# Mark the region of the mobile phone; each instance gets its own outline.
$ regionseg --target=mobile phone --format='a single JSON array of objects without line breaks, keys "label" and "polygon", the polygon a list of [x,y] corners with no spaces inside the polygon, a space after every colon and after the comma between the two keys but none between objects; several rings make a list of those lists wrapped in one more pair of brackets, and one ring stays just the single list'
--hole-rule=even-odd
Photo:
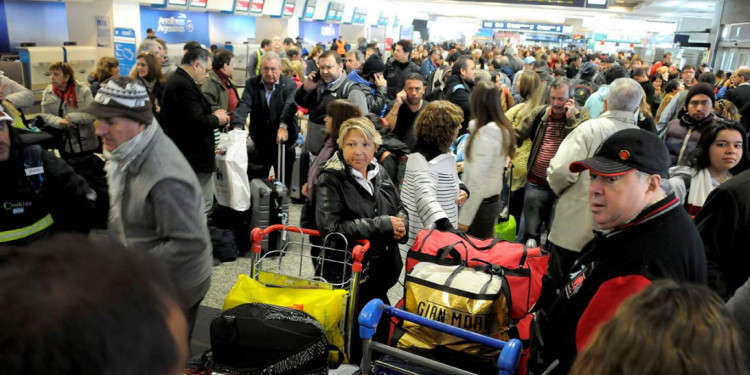
[{"label": "mobile phone", "polygon": [[317,69],[315,70],[315,74],[312,79],[313,82],[319,82],[320,78],[320,71],[321,70]]}]

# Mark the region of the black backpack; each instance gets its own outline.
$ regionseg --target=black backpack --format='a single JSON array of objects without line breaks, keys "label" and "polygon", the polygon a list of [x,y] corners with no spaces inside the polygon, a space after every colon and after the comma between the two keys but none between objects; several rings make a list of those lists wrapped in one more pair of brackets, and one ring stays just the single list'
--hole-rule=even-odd
[{"label": "black backpack", "polygon": [[586,81],[581,80],[577,82],[574,88],[574,98],[578,106],[584,106],[588,98],[596,91],[590,83]]},{"label": "black backpack", "polygon": [[252,303],[238,306],[223,312],[211,320],[210,329],[211,351],[203,354],[203,365],[214,370],[228,372],[239,375],[289,375],[293,374],[324,375],[328,374],[328,362],[329,350],[336,347],[329,345],[321,324],[314,318],[305,312],[289,308],[259,303]]}]

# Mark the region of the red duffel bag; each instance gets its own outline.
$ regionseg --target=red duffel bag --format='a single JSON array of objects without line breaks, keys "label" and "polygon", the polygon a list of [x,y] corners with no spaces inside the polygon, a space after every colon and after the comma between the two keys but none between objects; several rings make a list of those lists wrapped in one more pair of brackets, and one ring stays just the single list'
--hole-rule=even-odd
[{"label": "red duffel bag", "polygon": [[525,317],[538,299],[542,288],[542,277],[546,273],[549,255],[541,252],[541,248],[526,248],[524,244],[513,243],[492,238],[481,239],[459,232],[446,232],[425,229],[419,231],[406,259],[406,270],[407,274],[416,264],[424,261],[444,265],[459,265],[464,261],[471,267],[487,267],[496,272],[502,273],[507,281],[510,291],[509,318],[519,320]]}]

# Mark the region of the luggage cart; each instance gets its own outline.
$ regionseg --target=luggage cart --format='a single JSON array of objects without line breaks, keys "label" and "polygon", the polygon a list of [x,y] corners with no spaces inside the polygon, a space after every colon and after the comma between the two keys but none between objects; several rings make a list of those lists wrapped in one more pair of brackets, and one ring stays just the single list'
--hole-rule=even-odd
[{"label": "luggage cart", "polygon": [[[361,275],[363,269],[362,260],[370,245],[368,240],[358,240],[351,253],[347,252],[348,242],[343,234],[337,233],[328,234],[323,240],[323,245],[328,244],[331,237],[337,237],[343,239],[345,249],[339,249],[316,245],[306,240],[304,235],[320,237],[320,231],[279,224],[262,228],[254,228],[251,232],[252,245],[251,250],[251,277],[256,280],[269,286],[335,290],[342,289],[347,291],[343,317],[340,326],[344,340],[344,352],[348,358],[351,352],[352,336],[356,322],[357,300]],[[325,266],[339,267],[343,270],[350,268],[351,272],[350,276],[338,282],[330,282],[317,274],[310,266],[315,259],[318,263],[321,276]],[[263,237],[274,232],[281,232],[281,249],[272,249],[262,254],[261,250]],[[339,252],[344,254],[343,261],[327,259],[323,262],[326,252]],[[298,233],[302,235],[299,241],[290,240],[289,232]],[[313,247],[320,250],[319,256],[311,256],[310,251]]]},{"label": "luggage cart", "polygon": [[371,341],[383,312],[395,317],[412,322],[500,350],[497,365],[499,375],[509,375],[514,374],[518,366],[522,350],[522,343],[517,339],[512,339],[505,341],[468,331],[440,322],[428,319],[385,304],[379,299],[373,299],[366,304],[358,318],[360,335],[363,341],[362,374],[413,374],[415,372],[377,361],[372,362],[372,352],[375,351],[396,357],[417,365],[426,367],[444,374],[457,375],[473,375],[470,372],[380,343]]}]

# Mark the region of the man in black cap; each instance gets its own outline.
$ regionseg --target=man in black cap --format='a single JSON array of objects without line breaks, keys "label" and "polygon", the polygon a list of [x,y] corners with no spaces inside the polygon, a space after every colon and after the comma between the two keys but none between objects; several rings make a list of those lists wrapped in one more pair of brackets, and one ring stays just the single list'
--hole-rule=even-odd
[{"label": "man in black cap", "polygon": [[583,249],[580,257],[574,264],[564,285],[549,300],[540,300],[537,320],[545,347],[540,348],[543,366],[552,374],[566,374],[576,355],[591,339],[598,328],[610,319],[623,301],[658,279],[672,279],[679,282],[706,283],[706,260],[703,245],[694,224],[670,189],[667,179],[670,159],[663,142],[654,134],[638,129],[627,129],[615,133],[605,141],[591,158],[571,163],[569,168],[573,172],[590,171],[590,181],[588,201],[596,229],[596,236]]},{"label": "man in black cap", "polygon": [[[387,82],[384,77],[385,65],[380,57],[376,55],[372,55],[363,62],[359,62],[359,68],[354,69],[347,75],[347,79],[357,84],[357,85],[365,95],[368,111],[382,117],[384,114],[384,110],[387,103]],[[358,54],[357,58],[362,57],[358,50],[347,53],[347,63],[348,65],[350,56]]]},{"label": "man in black cap", "polygon": [[687,94],[684,107],[681,110],[678,118],[671,121],[667,124],[667,128],[665,136],[665,142],[670,155],[671,165],[677,165],[684,161],[694,149],[698,141],[703,130],[714,124],[715,119],[712,110],[716,100],[712,85],[704,82],[699,82],[691,87]]}]

